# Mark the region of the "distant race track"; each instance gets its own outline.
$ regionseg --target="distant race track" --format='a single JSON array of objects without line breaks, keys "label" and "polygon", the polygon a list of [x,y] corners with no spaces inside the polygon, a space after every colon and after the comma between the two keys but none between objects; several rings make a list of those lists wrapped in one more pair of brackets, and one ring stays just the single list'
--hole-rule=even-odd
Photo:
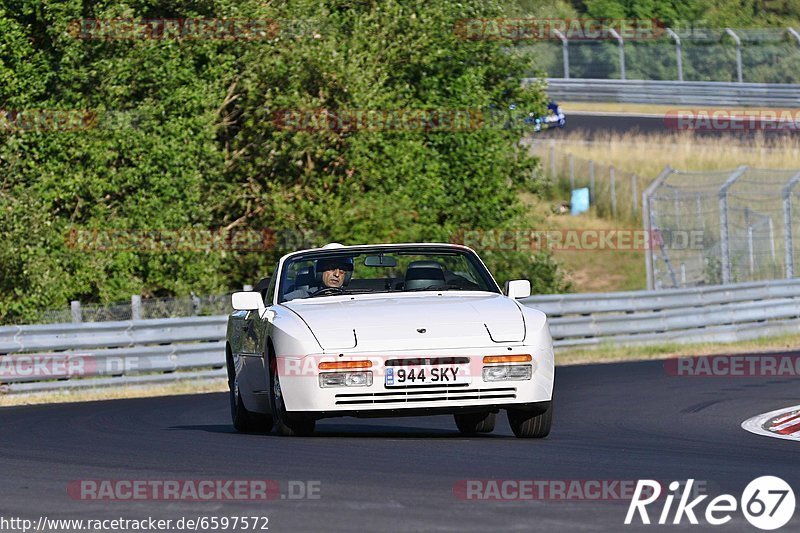
[{"label": "distant race track", "polygon": [[[669,127],[672,123],[666,121],[663,114],[625,114],[600,112],[596,113],[584,112],[570,112],[567,104],[564,105],[567,121],[565,128],[548,130],[533,138],[557,138],[564,135],[578,135],[590,140],[600,135],[615,134],[638,133],[651,135],[677,133],[676,129]],[[800,135],[800,131],[796,129],[785,129],[781,131],[762,131],[757,128],[753,129],[716,129],[710,128],[706,131],[698,131],[694,134],[701,136],[722,136],[735,137],[743,141],[751,140],[761,134],[767,137],[773,137],[785,135]]]}]

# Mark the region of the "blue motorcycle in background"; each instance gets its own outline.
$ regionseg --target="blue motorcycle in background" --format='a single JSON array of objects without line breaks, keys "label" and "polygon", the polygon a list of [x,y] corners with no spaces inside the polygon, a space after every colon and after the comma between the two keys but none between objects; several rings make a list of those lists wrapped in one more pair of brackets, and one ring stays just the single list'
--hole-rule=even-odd
[{"label": "blue motorcycle in background", "polygon": [[560,128],[564,128],[566,123],[566,116],[561,107],[555,101],[551,101],[548,105],[546,115],[540,116],[533,112],[523,113],[516,104],[510,104],[505,113],[498,110],[496,106],[490,106],[490,114],[495,116],[495,123],[501,124],[504,129],[516,129],[531,130],[536,133],[556,127]]},{"label": "blue motorcycle in background", "polygon": [[556,103],[552,101],[548,104],[547,113],[542,117],[538,116],[534,113],[528,113],[528,116],[524,120],[525,123],[533,127],[534,132],[538,132],[555,127],[564,128],[566,123],[566,117],[560,106]]}]

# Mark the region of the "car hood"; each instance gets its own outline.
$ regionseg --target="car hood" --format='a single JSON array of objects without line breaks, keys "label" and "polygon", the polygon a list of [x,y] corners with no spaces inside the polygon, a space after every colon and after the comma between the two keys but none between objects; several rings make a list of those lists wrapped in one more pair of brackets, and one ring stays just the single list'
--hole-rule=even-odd
[{"label": "car hood", "polygon": [[304,320],[325,351],[345,350],[354,351],[372,350],[376,351],[481,347],[498,345],[497,343],[523,342],[525,335],[525,325],[521,311],[515,302],[499,294],[457,295],[445,292],[440,295],[407,295],[392,297],[378,297],[374,295],[358,297],[328,297],[317,300],[302,300],[284,303]]}]

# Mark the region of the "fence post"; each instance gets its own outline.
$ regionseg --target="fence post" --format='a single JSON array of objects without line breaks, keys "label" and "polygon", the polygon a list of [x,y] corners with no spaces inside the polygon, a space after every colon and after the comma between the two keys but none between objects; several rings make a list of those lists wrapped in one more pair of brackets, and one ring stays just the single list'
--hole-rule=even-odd
[{"label": "fence post", "polygon": [[720,226],[720,238],[722,269],[722,280],[723,284],[727,284],[731,282],[731,269],[729,239],[727,213],[727,193],[729,189],[742,174],[747,170],[748,166],[741,166],[732,173],[720,188],[718,195],[719,196]]},{"label": "fence post", "polygon": [[743,83],[742,68],[741,39],[729,28],[725,28],[725,33],[733,38],[736,45],[736,55],[737,73],[737,77],[738,83]]},{"label": "fence post", "polygon": [[787,182],[782,191],[783,203],[784,227],[785,255],[786,278],[789,279],[793,278],[793,256],[792,213],[791,196],[793,188],[800,182],[800,171]]},{"label": "fence post", "polygon": [[679,37],[671,28],[666,28],[666,31],[671,38],[675,41],[676,49],[676,57],[678,76],[678,81],[683,81],[683,74],[682,55],[681,42]]},{"label": "fence post", "polygon": [[695,194],[696,206],[695,208],[698,219],[699,225],[698,229],[702,229],[702,231],[705,231],[705,220],[702,213],[703,212],[702,208],[701,197],[699,193]]},{"label": "fence post", "polygon": [[612,208],[612,216],[616,217],[617,211],[617,203],[615,181],[615,170],[613,166],[610,166],[609,173],[610,171],[610,189]]},{"label": "fence post", "polygon": [[594,161],[589,159],[588,164],[590,184],[590,200],[593,205],[596,200],[595,195],[595,176]]},{"label": "fence post", "polygon": [[197,317],[200,313],[201,307],[201,299],[191,290],[190,296],[192,303],[192,315]]},{"label": "fence post", "polygon": [[569,57],[568,40],[560,30],[554,29],[553,32],[561,41],[562,45],[562,54],[563,62],[564,78],[569,80],[570,76],[569,72],[570,70],[569,61]]},{"label": "fence post", "polygon": [[787,27],[787,31],[797,42],[799,46],[800,44],[800,33],[799,33],[791,27],[789,27],[788,29]]},{"label": "fence post", "polygon": [[631,195],[632,201],[632,212],[634,216],[636,216],[637,210],[637,188],[636,175],[632,174],[631,178],[632,196]]},{"label": "fence post", "polygon": [[609,33],[617,40],[619,47],[620,74],[620,80],[626,80],[626,67],[625,63],[624,42],[621,36],[613,28],[609,28]]},{"label": "fence post", "polygon": [[752,276],[754,275],[755,267],[754,253],[753,232],[753,227],[750,222],[750,211],[749,207],[745,207],[744,212],[745,221],[745,225],[747,229],[747,245],[749,265],[749,269],[751,278],[750,281],[752,281]]},{"label": "fence post", "polygon": [[82,314],[81,305],[80,301],[71,301],[70,304],[71,317],[72,323],[82,323]]},{"label": "fence post", "polygon": [[142,303],[140,295],[131,295],[131,320],[142,320]]},{"label": "fence post", "polygon": [[574,162],[573,153],[569,153],[568,156],[569,175],[570,183],[570,191],[574,190],[575,186]]},{"label": "fence post", "polygon": [[647,241],[645,255],[647,282],[647,287],[649,291],[655,289],[654,270],[654,251],[653,247],[654,243],[652,218],[650,198],[657,189],[666,179],[672,171],[671,166],[666,166],[656,178],[642,193],[642,212],[644,228]]},{"label": "fence post", "polygon": [[772,216],[769,216],[768,221],[769,232],[771,248],[771,258],[774,263],[776,259],[776,248],[774,234],[774,227],[773,220]]}]

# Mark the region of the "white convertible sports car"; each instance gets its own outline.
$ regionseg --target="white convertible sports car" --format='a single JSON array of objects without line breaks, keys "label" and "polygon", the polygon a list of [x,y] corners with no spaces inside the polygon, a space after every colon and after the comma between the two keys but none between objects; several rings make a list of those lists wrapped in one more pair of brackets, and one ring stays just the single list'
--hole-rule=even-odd
[{"label": "white convertible sports car", "polygon": [[270,431],[274,426],[281,435],[305,435],[313,433],[317,419],[340,416],[373,417],[453,414],[459,431],[468,434],[493,431],[498,410],[505,409],[515,436],[541,438],[550,432],[553,413],[554,355],[546,314],[520,304],[515,299],[531,295],[529,280],[508,281],[505,296],[477,254],[468,247],[451,244],[407,244],[345,246],[333,244],[320,248],[299,251],[282,256],[270,277],[259,282],[255,291],[234,293],[227,329],[226,356],[233,424],[239,431]]}]

